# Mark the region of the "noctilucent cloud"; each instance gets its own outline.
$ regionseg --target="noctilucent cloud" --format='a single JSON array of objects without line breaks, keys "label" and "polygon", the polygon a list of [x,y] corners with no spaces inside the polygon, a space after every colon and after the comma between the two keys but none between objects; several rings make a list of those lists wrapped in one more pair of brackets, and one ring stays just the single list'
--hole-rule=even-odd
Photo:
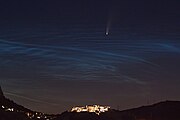
[{"label": "noctilucent cloud", "polygon": [[177,1],[173,2],[164,1],[147,3],[142,1],[135,2],[129,1],[114,2],[104,1],[104,3],[95,1],[59,2],[44,1],[44,5],[39,2],[25,2],[19,1],[15,3],[11,2],[2,2],[1,13],[2,16],[0,26],[0,83],[6,96],[14,101],[31,109],[48,113],[60,113],[73,107],[78,105],[95,104],[108,105],[115,109],[117,108],[121,110],[148,104],[163,100],[180,100],[179,92],[180,90],[180,77],[179,73],[180,69],[180,28]]}]

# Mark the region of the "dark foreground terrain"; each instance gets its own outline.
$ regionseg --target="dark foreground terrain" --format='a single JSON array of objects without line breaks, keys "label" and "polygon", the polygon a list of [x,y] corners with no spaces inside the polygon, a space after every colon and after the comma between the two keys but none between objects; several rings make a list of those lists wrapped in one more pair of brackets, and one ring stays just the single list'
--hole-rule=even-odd
[{"label": "dark foreground terrain", "polygon": [[94,113],[90,113],[84,112],[84,113],[64,112],[62,114],[56,115],[50,115],[39,112],[33,111],[15,103],[4,96],[2,91],[0,88],[0,120],[180,120],[180,101],[166,101],[155,104],[148,106],[144,106],[137,108],[122,111],[114,110],[110,109],[108,112],[102,113],[98,115]]}]

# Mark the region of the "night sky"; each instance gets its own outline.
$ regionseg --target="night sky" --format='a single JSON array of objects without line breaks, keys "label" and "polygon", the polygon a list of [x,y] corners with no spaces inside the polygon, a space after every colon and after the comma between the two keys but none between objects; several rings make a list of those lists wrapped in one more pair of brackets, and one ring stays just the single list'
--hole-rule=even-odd
[{"label": "night sky", "polygon": [[48,113],[60,113],[74,106],[92,104],[108,105],[113,108],[121,110],[154,103],[164,100],[180,100],[180,15],[179,0],[120,0],[118,1],[108,0],[17,0],[0,0],[0,83],[5,95],[9,98],[22,105],[31,109]]}]

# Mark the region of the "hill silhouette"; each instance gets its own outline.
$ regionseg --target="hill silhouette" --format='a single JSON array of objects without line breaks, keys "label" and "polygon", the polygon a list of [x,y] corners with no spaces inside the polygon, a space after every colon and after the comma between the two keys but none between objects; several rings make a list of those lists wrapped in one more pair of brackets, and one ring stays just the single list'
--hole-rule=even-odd
[{"label": "hill silhouette", "polygon": [[5,97],[2,91],[1,86],[0,87],[0,99],[6,98]]},{"label": "hill silhouette", "polygon": [[39,112],[33,111],[29,109],[17,104],[11,100],[5,97],[2,91],[1,86],[0,88],[0,120],[48,120],[48,119],[50,120],[50,118],[54,118],[55,117],[54,115],[50,115]]},{"label": "hill silhouette", "polygon": [[96,113],[82,112],[78,113],[74,112],[70,112],[66,111],[58,115],[50,115],[39,112],[33,111],[22,106],[17,104],[14,102],[6,98],[3,93],[1,87],[0,88],[0,120],[180,120],[180,101],[165,101],[157,103],[152,105],[139,107],[140,108],[136,108],[120,111],[112,109],[111,109],[107,112],[101,113],[98,116]]},{"label": "hill silhouette", "polygon": [[180,118],[180,101],[166,101],[147,106],[144,106],[137,108],[121,111],[115,110],[111,110],[107,112],[103,113],[102,112],[99,116],[94,113],[79,113],[65,112],[60,115],[55,119],[58,120],[179,120]]},{"label": "hill silhouette", "polygon": [[32,111],[20,105],[19,105],[12,101],[6,98],[3,93],[1,87],[0,88],[0,108],[1,106],[0,111],[0,120],[26,120],[30,119],[24,114],[27,112],[32,112]]}]

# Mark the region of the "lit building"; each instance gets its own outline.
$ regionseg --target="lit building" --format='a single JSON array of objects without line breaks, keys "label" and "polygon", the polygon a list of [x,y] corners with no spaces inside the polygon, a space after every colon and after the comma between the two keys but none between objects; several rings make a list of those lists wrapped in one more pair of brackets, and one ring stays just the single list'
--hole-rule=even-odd
[{"label": "lit building", "polygon": [[80,107],[73,107],[71,110],[71,112],[93,112],[99,115],[99,114],[103,112],[107,112],[110,108],[109,106],[105,106],[95,105],[86,105],[88,106]]}]

